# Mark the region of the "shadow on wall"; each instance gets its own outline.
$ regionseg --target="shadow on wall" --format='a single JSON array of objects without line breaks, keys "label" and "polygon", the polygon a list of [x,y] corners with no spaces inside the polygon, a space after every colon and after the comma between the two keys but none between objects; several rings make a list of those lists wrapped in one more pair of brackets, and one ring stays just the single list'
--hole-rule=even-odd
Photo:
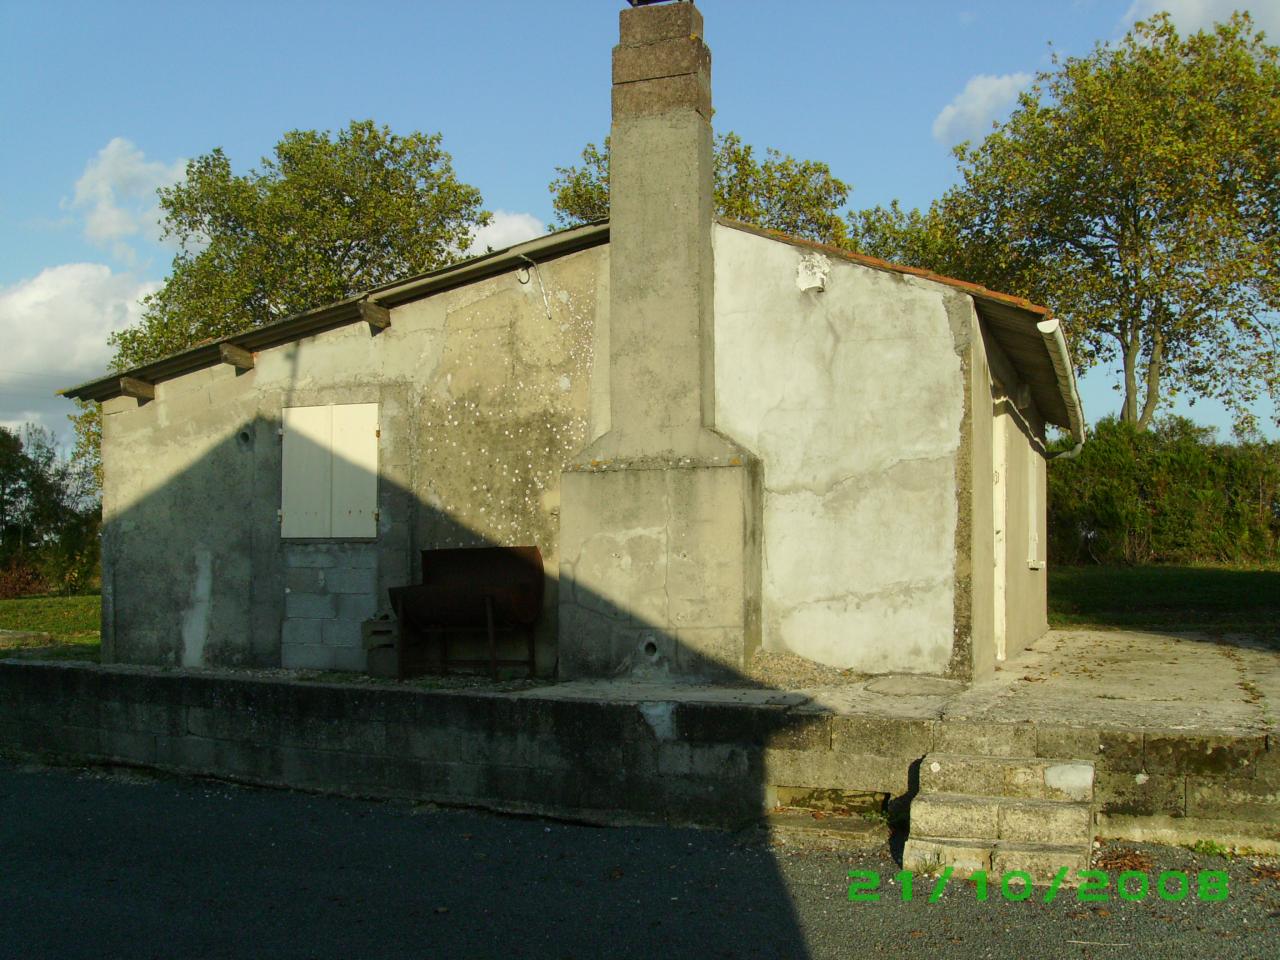
[{"label": "shadow on wall", "polygon": [[[103,537],[103,662],[193,666],[363,668],[362,621],[389,611],[387,588],[420,581],[420,550],[436,548],[512,545],[481,534],[393,478],[404,465],[370,464],[342,453],[346,439],[323,440],[282,430],[280,420],[257,416],[184,459],[185,465],[166,476],[146,472],[135,490],[109,490]],[[762,857],[718,863],[704,875],[680,876],[686,889],[739,887],[752,890],[756,901],[741,915],[758,928],[760,957],[807,957],[808,949],[777,866],[761,870]],[[722,796],[680,797],[686,809],[699,802],[740,812],[740,821],[763,814],[767,801],[763,751],[725,748],[716,768],[672,772],[671,782],[711,782]],[[782,712],[774,709],[758,731],[716,730],[716,723],[745,721],[751,711],[706,712],[697,722],[707,729],[691,734],[671,702],[636,705],[638,714],[669,752],[692,735],[714,745],[718,739],[769,743]],[[557,543],[537,542],[547,568],[543,621],[538,634],[538,670],[544,675],[555,674],[558,591],[582,588],[559,582]],[[283,537],[282,530],[306,530],[282,503],[282,488],[292,485],[318,527],[327,497],[329,529],[357,533],[363,522],[373,536]],[[655,625],[642,622],[608,598],[577,595],[577,603],[617,618],[620,627],[651,633],[668,650],[679,641]],[[599,778],[630,778],[632,771],[592,769],[600,760],[577,759],[583,791]],[[804,739],[804,726],[818,719],[787,713],[781,735]],[[708,925],[716,919],[682,912],[679,924]],[[723,663],[706,663],[704,674],[724,676]],[[700,672],[696,661],[686,657],[681,665],[690,673]],[[474,482],[483,484],[485,464],[476,464]],[[730,685],[761,687],[744,675]],[[494,889],[491,901],[498,902],[511,891]],[[625,743],[616,762],[628,764]],[[664,891],[654,892],[655,903],[668,900]],[[650,668],[643,679],[663,679]],[[735,869],[749,870],[750,876],[733,877]],[[289,443],[288,465],[281,451]],[[541,528],[557,531],[555,521]]]}]

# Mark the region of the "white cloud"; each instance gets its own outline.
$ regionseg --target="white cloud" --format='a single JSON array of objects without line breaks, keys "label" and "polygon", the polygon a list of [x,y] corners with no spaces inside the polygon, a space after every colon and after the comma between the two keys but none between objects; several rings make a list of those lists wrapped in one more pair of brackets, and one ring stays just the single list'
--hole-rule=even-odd
[{"label": "white cloud", "polygon": [[84,218],[84,234],[89,240],[110,250],[115,257],[130,265],[136,262],[136,253],[128,241],[137,238],[156,243],[160,234],[158,223],[161,215],[156,195],[156,189],[176,183],[185,174],[185,161],[179,160],[170,164],[147,160],[143,152],[127,139],[115,137],[88,162],[83,173],[76,183],[73,198],[64,204]]},{"label": "white cloud", "polygon": [[1143,20],[1162,10],[1167,11],[1181,34],[1187,34],[1211,27],[1214,23],[1226,21],[1235,9],[1249,12],[1258,28],[1264,30],[1273,43],[1280,38],[1280,4],[1273,0],[1264,0],[1264,2],[1242,3],[1237,0],[1133,0],[1122,21],[1122,29],[1127,30],[1135,21]]},{"label": "white cloud", "polygon": [[488,249],[499,250],[546,234],[546,225],[536,217],[530,214],[496,210],[490,224],[477,230],[473,235],[473,243],[467,255],[479,255],[485,253]]},{"label": "white cloud", "polygon": [[32,424],[56,430],[58,425],[51,423],[47,412],[33,409],[19,409],[10,412],[17,415],[0,417],[0,427],[16,434],[21,434],[22,428],[27,424]]},{"label": "white cloud", "polygon": [[982,74],[971,77],[961,92],[935,118],[932,128],[934,138],[945,145],[950,146],[965,140],[982,138],[989,132],[992,122],[1003,115],[1015,101],[1018,93],[1030,84],[1033,78],[1029,73],[1019,72],[997,76]]},{"label": "white cloud", "polygon": [[54,396],[55,392],[105,372],[112,354],[106,339],[112,333],[138,321],[141,314],[140,298],[160,288],[157,282],[143,281],[128,273],[115,273],[104,264],[74,263],[47,268],[34,277],[0,288],[0,341],[6,348],[0,359],[0,424],[37,422],[61,432],[66,431],[65,415],[71,411],[70,401]]}]

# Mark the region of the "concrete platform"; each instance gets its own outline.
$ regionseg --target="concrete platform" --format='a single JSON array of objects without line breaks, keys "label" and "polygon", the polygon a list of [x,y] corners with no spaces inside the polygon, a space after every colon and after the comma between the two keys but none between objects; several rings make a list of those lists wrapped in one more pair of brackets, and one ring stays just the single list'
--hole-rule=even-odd
[{"label": "concrete platform", "polygon": [[[782,797],[824,792],[871,795],[901,811],[921,787],[921,759],[931,754],[969,757],[975,770],[1000,757],[1018,771],[1082,761],[1096,770],[1092,806],[1097,836],[1182,842],[1204,839],[1280,853],[1280,654],[1247,644],[1159,634],[1067,631],[1050,633],[988,681],[968,689],[935,678],[888,676],[802,690],[676,684],[585,681],[519,689],[436,690],[395,683],[316,682],[285,671],[238,672],[0,660],[0,752],[70,762],[126,763],[264,784],[355,795],[404,797],[605,822],[634,821],[734,826],[759,821]],[[949,793],[972,792],[960,782]]]},{"label": "concrete platform", "polygon": [[970,687],[937,678],[902,675],[874,677],[833,686],[790,690],[616,681],[578,681],[525,691],[515,696],[560,699],[725,703],[783,706],[805,712],[1009,724],[1025,723],[1113,730],[1280,734],[1280,653],[1242,637],[1224,643],[1203,635],[1146,632],[1069,630],[1050,632],[1006,662],[994,677]]}]

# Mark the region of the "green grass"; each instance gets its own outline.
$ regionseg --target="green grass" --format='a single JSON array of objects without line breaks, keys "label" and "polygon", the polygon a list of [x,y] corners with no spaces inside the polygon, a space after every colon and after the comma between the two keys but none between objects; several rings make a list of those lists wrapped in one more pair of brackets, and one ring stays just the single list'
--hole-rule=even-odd
[{"label": "green grass", "polygon": [[1202,631],[1213,634],[1244,633],[1267,639],[1280,639],[1280,569],[1168,566],[1120,567],[1079,566],[1051,568],[1049,578],[1049,621],[1053,627],[1096,627]]},{"label": "green grass", "polygon": [[17,639],[0,638],[0,656],[37,656],[44,659],[98,660],[100,655],[100,597],[96,595],[79,596],[42,596],[0,600],[0,629],[48,634],[51,642],[31,638]]}]

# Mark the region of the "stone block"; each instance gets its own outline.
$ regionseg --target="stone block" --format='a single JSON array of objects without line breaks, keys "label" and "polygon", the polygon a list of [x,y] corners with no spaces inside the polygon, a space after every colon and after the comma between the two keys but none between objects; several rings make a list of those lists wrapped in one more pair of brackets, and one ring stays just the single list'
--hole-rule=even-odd
[{"label": "stone block", "polygon": [[0,724],[0,735],[6,748],[22,755],[66,757],[100,757],[104,755],[102,731],[98,728],[39,722],[28,719],[21,721],[6,721]]},{"label": "stone block", "polygon": [[612,89],[612,113],[615,118],[650,116],[681,110],[694,110],[702,117],[709,121],[712,115],[712,100],[709,80],[706,74],[699,73],[653,79],[639,83],[615,85]]},{"label": "stone block", "polygon": [[529,767],[489,763],[482,767],[481,795],[490,801],[496,801],[500,804],[515,804],[527,809],[554,812],[576,809],[581,792],[580,778],[570,770]]},{"label": "stone block", "polygon": [[[342,594],[337,597],[337,610],[339,619],[356,621],[361,622],[372,619],[378,611],[378,597],[372,593],[367,594]],[[386,621],[391,624],[394,630],[394,625],[392,621]]]},{"label": "stone block", "polygon": [[917,796],[910,805],[911,835],[944,838],[978,838],[994,840],[999,834],[999,806],[992,798],[968,796],[931,794]]},{"label": "stone block", "polygon": [[361,673],[365,672],[366,664],[366,653],[358,643],[354,646],[342,647],[326,645],[325,649],[330,651],[331,662],[328,668],[332,670]]},{"label": "stone block", "polygon": [[1098,818],[1098,835],[1104,838],[1171,845],[1191,845],[1204,840],[1210,840],[1225,846],[1245,848],[1261,854],[1280,855],[1280,825],[1273,823],[1261,823],[1230,819],[1216,819],[1151,815],[1100,814]]},{"label": "stone block", "polygon": [[101,754],[112,759],[145,765],[155,764],[156,754],[156,734],[137,731],[115,730],[103,730],[102,735],[102,745]]},{"label": "stone block", "polygon": [[912,837],[908,839],[904,848],[902,862],[903,869],[916,873],[936,874],[949,865],[953,870],[953,876],[966,877],[978,871],[991,871],[993,843],[986,844],[970,841]]},{"label": "stone block", "polygon": [[934,722],[930,720],[853,715],[835,717],[832,721],[832,749],[836,751],[918,759],[933,750]]},{"label": "stone block", "polygon": [[1030,875],[1033,886],[1043,886],[1051,884],[1057,874],[1065,868],[1066,876],[1063,883],[1068,886],[1077,886],[1079,882],[1079,871],[1088,869],[1090,864],[1091,844],[1054,844],[1008,843],[1001,841],[993,850],[991,862],[992,882],[1011,871],[1020,871]]},{"label": "stone block", "polygon": [[266,743],[277,742],[281,736],[281,726],[289,720],[277,711],[263,709],[259,706],[246,709],[235,709],[228,705],[215,705],[210,707],[193,706],[187,708],[187,733],[199,737],[240,741]]},{"label": "stone block", "polygon": [[662,812],[667,823],[673,825],[712,825],[732,828],[757,821],[764,811],[763,792],[758,786],[754,789],[745,789],[739,784],[716,778],[694,776],[665,776],[660,782],[663,800]]},{"label": "stone block", "polygon": [[577,766],[574,754],[564,749],[554,737],[519,730],[513,731],[497,731],[483,742],[480,753],[483,764],[566,770]]},{"label": "stone block", "polygon": [[[770,722],[758,745],[777,750],[795,749],[800,750],[826,750],[832,748],[834,721],[830,715],[819,713],[808,713],[785,710],[776,714],[776,722]],[[773,714],[760,713],[761,718],[775,719]],[[849,752],[875,752],[862,750],[853,750]]]},{"label": "stone block", "polygon": [[386,754],[387,733],[385,724],[377,721],[355,720],[348,718],[331,719],[302,716],[292,717],[281,723],[278,741],[283,745],[313,747],[317,749],[344,751],[365,754]]},{"label": "stone block", "polygon": [[675,4],[625,9],[620,12],[620,43],[624,45],[637,45],[684,37],[703,37],[703,17],[692,3]]},{"label": "stone block", "polygon": [[658,772],[663,775],[689,775],[703,777],[720,778],[725,781],[741,780],[747,777],[752,767],[748,751],[742,747],[728,744],[694,744],[667,742],[658,745]]},{"label": "stone block", "polygon": [[318,644],[304,644],[288,643],[281,646],[281,666],[286,669],[307,670],[324,670],[332,667],[339,648]]},{"label": "stone block", "polygon": [[1280,786],[1266,782],[1265,778],[1209,778],[1189,775],[1186,779],[1186,816],[1214,819],[1231,819],[1280,825]]},{"label": "stone block", "polygon": [[850,754],[830,751],[782,750],[768,749],[764,751],[765,784],[773,786],[827,788],[849,791],[878,792],[900,795],[909,791],[910,763],[905,758],[883,757],[865,754]]},{"label": "stone block", "polygon": [[342,559],[342,564],[350,568],[359,569],[377,569],[379,565],[379,551],[375,545],[363,544],[358,545],[353,544],[348,546]]},{"label": "stone block", "polygon": [[348,566],[336,566],[325,573],[325,591],[334,594],[360,594],[372,597],[377,594],[377,570],[370,568],[359,568]]},{"label": "stone block", "polygon": [[711,66],[710,50],[701,41],[688,35],[635,46],[622,45],[614,48],[612,78],[615,85],[700,73],[709,77]]},{"label": "stone block", "polygon": [[997,835],[1000,839],[1021,842],[1082,845],[1092,841],[1092,811],[1087,805],[1049,802],[1002,800],[999,805],[999,827]]},{"label": "stone block", "polygon": [[344,648],[357,648],[363,650],[361,627],[361,620],[339,620],[321,621],[321,628],[322,642],[325,646]]},{"label": "stone block", "polygon": [[1093,799],[1093,766],[1083,762],[1057,762],[1039,759],[930,754],[921,761],[919,769],[920,791],[926,793],[944,793],[1075,802]]},{"label": "stone block", "polygon": [[1183,816],[1186,810],[1186,781],[1184,777],[1113,771],[1099,770],[1095,786],[1097,807],[1100,811],[1111,814],[1160,814],[1172,816]]},{"label": "stone block", "polygon": [[325,592],[325,572],[324,568],[306,567],[292,567],[286,569],[285,578],[286,589],[291,592],[320,594]]},{"label": "stone block", "polygon": [[1149,733],[1144,736],[1144,769],[1151,774],[1185,774],[1205,776],[1253,776],[1255,765],[1265,754],[1266,742],[1264,735],[1194,735],[1174,733]]},{"label": "stone block", "polygon": [[286,593],[285,612],[287,618],[320,619],[334,619],[337,615],[336,597],[326,594],[309,594],[291,591]]},{"label": "stone block", "polygon": [[953,720],[938,721],[934,730],[932,752],[949,754],[1000,757],[1036,757],[1036,727],[1029,723],[998,723],[979,721]]},{"label": "stone block", "polygon": [[798,714],[778,705],[745,704],[679,703],[674,710],[674,731],[681,741],[696,743],[730,743],[755,746],[767,746],[777,749],[830,749],[830,717],[818,714]]},{"label": "stone block", "polygon": [[1090,728],[1038,726],[1036,740],[1036,755],[1043,758],[1091,760],[1099,767],[1115,771],[1138,771],[1142,769],[1143,757],[1143,737],[1141,733]]},{"label": "stone block", "polygon": [[330,551],[319,545],[305,544],[285,544],[284,549],[284,560],[287,568],[327,568],[335,566],[338,561],[337,557]]},{"label": "stone block", "polygon": [[283,782],[292,786],[363,795],[419,797],[430,784],[423,781],[433,772],[411,759],[297,747],[281,747],[280,752],[280,776]]},{"label": "stone block", "polygon": [[134,701],[109,699],[100,702],[99,723],[105,730],[126,731],[180,735],[186,731],[186,711],[183,706],[167,703],[142,703]]}]

